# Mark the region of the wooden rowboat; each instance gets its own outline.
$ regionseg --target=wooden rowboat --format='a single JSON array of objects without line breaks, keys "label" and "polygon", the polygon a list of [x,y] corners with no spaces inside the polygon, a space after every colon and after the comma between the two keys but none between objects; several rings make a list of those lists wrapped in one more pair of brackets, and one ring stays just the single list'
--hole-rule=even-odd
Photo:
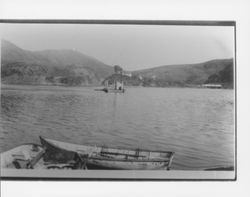
[{"label": "wooden rowboat", "polygon": [[69,143],[59,141],[40,137],[41,144],[46,150],[46,155],[43,160],[53,162],[65,163],[71,160],[75,160],[76,155],[80,157],[83,164],[81,168],[96,169],[109,169],[132,170],[151,170],[164,169],[169,170],[170,168],[174,153],[175,152],[158,151],[154,151],[138,149],[126,149],[106,147],[99,147],[95,146],[81,145]]}]

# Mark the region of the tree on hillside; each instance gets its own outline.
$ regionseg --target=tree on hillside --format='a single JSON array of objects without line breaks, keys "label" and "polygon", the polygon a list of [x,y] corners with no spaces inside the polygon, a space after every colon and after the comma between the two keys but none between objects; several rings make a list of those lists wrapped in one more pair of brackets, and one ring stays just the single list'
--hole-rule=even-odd
[{"label": "tree on hillside", "polygon": [[233,63],[228,64],[223,70],[222,70],[218,73],[213,74],[209,76],[205,83],[224,83],[233,84],[234,73],[233,68]]},{"label": "tree on hillside", "polygon": [[114,69],[115,74],[122,74],[123,69],[121,69],[123,68],[117,65],[116,66],[115,64]]}]

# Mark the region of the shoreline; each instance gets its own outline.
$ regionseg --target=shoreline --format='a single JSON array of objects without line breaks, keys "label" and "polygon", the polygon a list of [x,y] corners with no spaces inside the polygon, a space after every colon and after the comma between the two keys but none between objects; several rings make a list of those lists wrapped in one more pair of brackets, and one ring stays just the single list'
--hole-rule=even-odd
[{"label": "shoreline", "polygon": [[[1,83],[1,89],[5,87],[55,87],[72,88],[101,88],[104,86],[100,85],[91,85],[77,86],[59,85],[39,84],[9,84]],[[214,89],[229,90],[233,90],[236,88],[215,88],[201,87],[201,85],[196,85],[198,86],[167,86],[163,87],[157,86],[125,86],[125,90],[127,88],[163,88],[161,89],[168,88],[182,88],[199,89]]]}]

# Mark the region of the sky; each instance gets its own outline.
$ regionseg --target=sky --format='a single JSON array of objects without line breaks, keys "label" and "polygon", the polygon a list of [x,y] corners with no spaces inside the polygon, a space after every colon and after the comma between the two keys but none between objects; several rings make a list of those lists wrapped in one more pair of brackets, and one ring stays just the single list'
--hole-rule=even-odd
[{"label": "sky", "polygon": [[204,62],[213,59],[234,58],[234,26],[188,26],[180,25],[176,26],[172,25],[122,25],[88,24],[1,24],[0,29],[1,33],[1,37],[24,49],[33,51],[49,49],[73,49],[95,58],[111,66],[119,65],[126,70],[136,70],[165,65],[182,64],[188,64]]}]

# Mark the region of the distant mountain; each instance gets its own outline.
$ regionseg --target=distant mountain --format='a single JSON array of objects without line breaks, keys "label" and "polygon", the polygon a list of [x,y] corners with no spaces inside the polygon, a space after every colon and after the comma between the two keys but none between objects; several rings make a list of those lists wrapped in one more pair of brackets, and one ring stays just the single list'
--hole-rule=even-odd
[{"label": "distant mountain", "polygon": [[[13,44],[5,40],[2,40],[1,51],[1,79],[3,83],[12,84],[65,85],[69,86],[90,85],[98,85],[103,84],[104,80],[108,80],[111,83],[120,78],[120,75],[114,74],[114,67],[109,66],[94,58],[73,50],[55,50],[33,51],[24,50]],[[223,87],[232,88],[233,86],[234,66],[233,59],[218,59],[196,64],[170,65],[161,66],[148,69],[133,71],[128,75],[124,75],[122,78],[126,85],[139,86],[154,86],[158,87],[179,86],[194,86],[201,85],[205,83],[219,83],[223,85]]]},{"label": "distant mountain", "polygon": [[144,86],[181,86],[196,85],[200,85],[206,83],[219,83],[225,86],[229,87],[233,87],[233,68],[234,62],[233,64],[233,59],[220,59],[216,60],[212,60],[203,63],[195,64],[172,65],[156,67],[149,69],[134,71],[133,74],[139,76],[143,78],[142,82]]},{"label": "distant mountain", "polygon": [[100,84],[105,78],[113,73],[113,67],[109,66],[94,58],[83,54],[77,51],[71,50],[55,50],[33,51],[24,50],[10,42],[2,39],[1,52],[1,72],[2,82],[10,84],[32,84],[65,85],[77,85]]}]

